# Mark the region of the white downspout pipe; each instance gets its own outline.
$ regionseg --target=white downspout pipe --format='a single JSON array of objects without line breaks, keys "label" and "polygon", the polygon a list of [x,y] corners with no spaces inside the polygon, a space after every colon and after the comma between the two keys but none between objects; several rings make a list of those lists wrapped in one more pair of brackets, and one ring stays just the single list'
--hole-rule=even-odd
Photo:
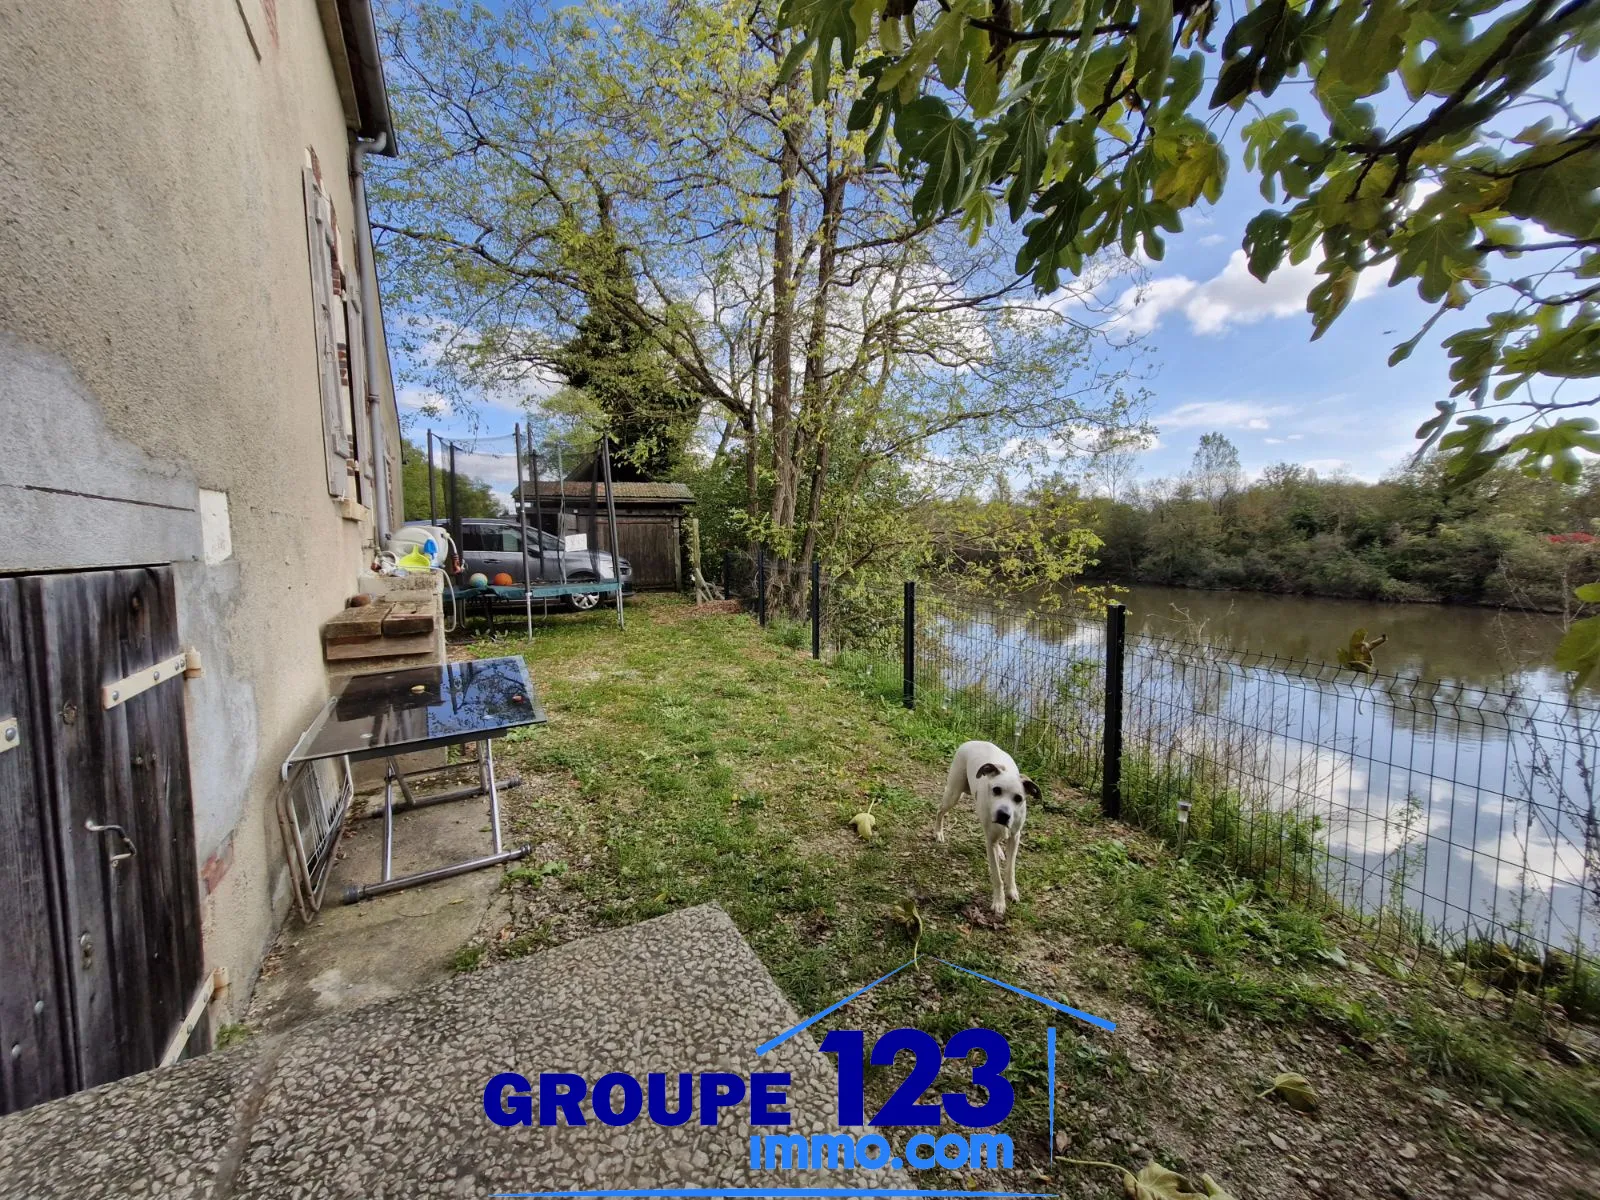
[{"label": "white downspout pipe", "polygon": [[355,206],[362,266],[361,277],[363,340],[367,392],[366,401],[373,460],[375,530],[378,552],[386,547],[390,529],[388,470],[386,459],[380,398],[376,389],[376,349],[380,324],[380,308],[364,175],[366,154],[383,151],[387,147],[388,133],[380,132],[376,139],[364,142],[358,139],[353,142],[351,152],[351,171],[355,193]]}]

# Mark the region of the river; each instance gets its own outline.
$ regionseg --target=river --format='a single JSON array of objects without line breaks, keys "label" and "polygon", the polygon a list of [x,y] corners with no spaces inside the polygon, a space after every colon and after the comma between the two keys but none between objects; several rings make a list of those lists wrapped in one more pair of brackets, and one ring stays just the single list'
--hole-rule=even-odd
[{"label": "river", "polygon": [[1553,666],[1552,654],[1564,631],[1556,615],[1455,605],[1407,604],[1133,585],[1117,596],[1129,609],[1128,628],[1132,632],[1198,640],[1235,650],[1306,660],[1333,662],[1354,631],[1364,627],[1370,639],[1384,633],[1389,640],[1373,654],[1379,672],[1468,686],[1552,696],[1562,694],[1566,683]]},{"label": "river", "polygon": [[[1550,657],[1563,632],[1559,620],[1547,614],[1135,586],[1118,596],[1128,609],[1124,688],[1125,794],[1156,806],[1157,820],[1171,827],[1181,798],[1223,788],[1257,814],[1290,814],[1316,825],[1316,880],[1322,891],[1360,913],[1398,915],[1410,929],[1448,945],[1472,938],[1593,953],[1600,948],[1600,696],[1570,697]],[[967,602],[930,599],[923,621],[929,680],[950,685],[987,694],[1083,762],[1097,763],[1104,711],[1104,622],[1098,618],[1000,613]],[[1367,676],[1336,666],[1337,652],[1358,628],[1388,640],[1373,653],[1378,673]],[[1258,845],[1254,825],[1243,834],[1246,851]]]}]

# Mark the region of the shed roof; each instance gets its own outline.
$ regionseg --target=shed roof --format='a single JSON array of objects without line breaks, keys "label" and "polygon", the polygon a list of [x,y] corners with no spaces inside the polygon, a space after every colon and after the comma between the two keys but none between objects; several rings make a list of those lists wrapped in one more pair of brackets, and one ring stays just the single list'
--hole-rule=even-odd
[{"label": "shed roof", "polygon": [[[675,482],[615,482],[612,486],[612,496],[617,501],[676,503],[684,504],[694,502],[693,493],[686,484]],[[570,500],[588,500],[592,485],[586,481],[541,481],[538,486],[538,494],[541,499],[562,496]],[[525,494],[531,499],[533,490],[525,484],[515,491],[519,500]],[[600,485],[596,492],[603,498],[604,486]]]}]

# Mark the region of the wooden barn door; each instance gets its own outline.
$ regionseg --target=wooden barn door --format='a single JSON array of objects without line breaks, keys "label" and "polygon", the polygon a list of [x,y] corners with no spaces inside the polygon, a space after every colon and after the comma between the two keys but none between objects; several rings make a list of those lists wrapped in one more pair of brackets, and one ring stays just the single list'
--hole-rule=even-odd
[{"label": "wooden barn door", "polygon": [[[73,1088],[88,1087],[155,1066],[181,1023],[203,972],[182,678],[162,682],[108,709],[101,689],[172,658],[180,650],[172,575],[167,567],[27,576],[12,582],[21,608],[22,655],[30,684],[28,729],[35,774],[34,805],[47,813],[28,836],[55,878],[52,959],[67,985],[63,1007]],[[13,1007],[11,992],[40,978],[37,965],[32,978],[0,978],[3,1011]],[[0,909],[24,902],[0,881]],[[19,1096],[17,1107],[48,1096]]]},{"label": "wooden barn door", "polygon": [[59,908],[55,841],[38,734],[40,723],[30,684],[31,657],[27,653],[18,579],[0,578],[0,1114],[75,1090],[78,1078],[70,1018],[71,996]]},{"label": "wooden barn door", "polygon": [[[617,534],[621,556],[632,566],[634,587],[643,590],[680,588],[682,583],[680,537],[677,521],[670,515],[618,515]],[[602,525],[601,542],[605,544],[605,531]]]}]

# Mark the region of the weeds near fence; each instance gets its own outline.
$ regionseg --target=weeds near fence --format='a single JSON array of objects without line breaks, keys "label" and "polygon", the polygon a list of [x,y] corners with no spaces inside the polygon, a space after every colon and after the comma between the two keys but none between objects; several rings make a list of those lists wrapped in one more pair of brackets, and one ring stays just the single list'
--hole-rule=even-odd
[{"label": "weeds near fence", "polygon": [[[1064,780],[1092,796],[1115,789],[1122,817],[1181,847],[1186,859],[1255,880],[1275,893],[1338,910],[1409,971],[1449,973],[1510,1016],[1530,1000],[1544,1019],[1553,1003],[1575,1019],[1600,1019],[1600,816],[1600,710],[1572,700],[1465,689],[1416,679],[1356,674],[1333,665],[1231,653],[1198,640],[1110,636],[1104,608],[1067,605],[1044,611],[922,591],[908,632],[903,601],[893,590],[824,581],[818,615],[837,667],[887,704],[911,702],[916,729],[949,745],[982,737],[1006,747],[1028,771]],[[1122,675],[1121,705],[1109,703],[1107,680]],[[1107,747],[1120,769],[1107,779]],[[1121,734],[1108,737],[1108,713]]]}]

